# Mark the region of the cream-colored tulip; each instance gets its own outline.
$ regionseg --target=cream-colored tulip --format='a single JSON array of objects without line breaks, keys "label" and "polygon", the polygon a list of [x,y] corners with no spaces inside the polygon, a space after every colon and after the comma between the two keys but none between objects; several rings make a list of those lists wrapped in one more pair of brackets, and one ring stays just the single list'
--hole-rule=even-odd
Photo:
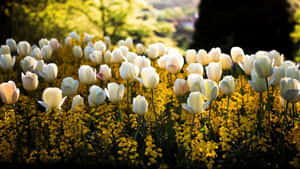
[{"label": "cream-colored tulip", "polygon": [[238,63],[241,68],[245,73],[247,75],[251,75],[251,72],[254,67],[255,57],[255,55],[246,55],[243,57],[243,61]]},{"label": "cream-colored tulip", "polygon": [[185,95],[188,91],[188,84],[186,80],[182,79],[176,79],[175,81],[173,90],[176,96],[181,96]]},{"label": "cream-colored tulip", "polygon": [[188,49],[186,52],[185,58],[187,63],[188,63],[188,64],[197,62],[197,53],[195,49]]},{"label": "cream-colored tulip", "polygon": [[79,79],[81,83],[88,85],[92,84],[96,82],[96,69],[93,68],[88,65],[81,65],[78,71]]},{"label": "cream-colored tulip", "polygon": [[5,55],[0,55],[0,67],[4,70],[12,69],[14,67],[16,59],[16,57],[13,57],[9,54],[3,54]]},{"label": "cream-colored tulip", "polygon": [[243,61],[244,53],[243,49],[239,47],[232,47],[231,50],[231,56],[234,63],[238,63]]},{"label": "cream-colored tulip", "polygon": [[281,71],[279,67],[275,67],[274,66],[273,71],[271,78],[270,84],[274,86],[278,86],[282,77],[284,76],[281,75]]},{"label": "cream-colored tulip", "polygon": [[28,91],[32,91],[37,89],[39,83],[38,76],[34,73],[32,73],[28,71],[28,73],[27,71],[25,75],[22,71],[21,75],[22,83],[24,89]]},{"label": "cream-colored tulip", "polygon": [[138,56],[136,60],[137,62],[136,63],[139,68],[140,73],[141,72],[143,68],[148,67],[152,66],[151,65],[151,63],[150,59],[149,59],[144,56]]},{"label": "cream-colored tulip", "polygon": [[119,40],[118,43],[118,47],[123,46],[125,46],[125,40]]},{"label": "cream-colored tulip", "polygon": [[41,72],[39,72],[39,74],[42,78],[48,82],[51,82],[55,80],[57,76],[58,70],[58,68],[56,64],[55,63],[52,63],[48,64],[44,64],[43,69],[43,71]]},{"label": "cream-colored tulip", "polygon": [[166,68],[168,71],[169,72],[174,74],[179,72],[182,68],[184,64],[184,60],[182,55],[180,54],[172,54],[168,55],[168,57],[166,61]]},{"label": "cream-colored tulip", "polygon": [[197,61],[204,66],[209,64],[210,63],[210,59],[208,55],[206,50],[202,49],[201,48],[198,52],[197,57]]},{"label": "cream-colored tulip", "polygon": [[142,115],[145,114],[148,110],[148,103],[145,97],[140,95],[139,95],[133,99],[133,112],[136,112],[134,113]]},{"label": "cream-colored tulip", "polygon": [[67,77],[63,79],[62,82],[61,86],[62,94],[65,96],[71,96],[75,94],[76,93],[79,86],[79,84],[78,80],[75,80],[71,77]]},{"label": "cream-colored tulip", "polygon": [[71,37],[70,38],[69,36],[65,38],[64,41],[65,45],[69,47],[73,47],[72,46],[75,40]]},{"label": "cream-colored tulip", "polygon": [[128,48],[128,49],[132,49],[134,44],[133,43],[133,39],[129,37],[127,39],[126,37],[125,44]]},{"label": "cream-colored tulip", "polygon": [[80,34],[79,36],[77,32],[70,32],[69,35],[69,37],[73,38],[74,40],[79,41],[80,39]]},{"label": "cream-colored tulip", "polygon": [[137,67],[136,65],[129,62],[125,62],[127,61],[123,62],[121,66],[120,67],[119,72],[122,79],[131,81],[135,80],[138,77],[139,71],[138,65]]},{"label": "cream-colored tulip", "polygon": [[129,50],[126,46],[120,46],[119,48],[122,54],[122,56],[126,58],[128,54]]},{"label": "cream-colored tulip", "polygon": [[76,58],[81,58],[83,54],[82,50],[80,46],[75,46],[72,48],[73,56]]},{"label": "cream-colored tulip", "polygon": [[198,63],[190,63],[186,70],[187,70],[189,74],[194,74],[192,73],[198,74],[202,76],[203,74],[203,68],[202,64]]},{"label": "cream-colored tulip", "polygon": [[17,50],[17,45],[15,40],[11,38],[7,39],[6,40],[6,45],[8,45],[10,49],[11,52],[16,52]]},{"label": "cream-colored tulip", "polygon": [[286,72],[289,67],[293,67],[296,66],[295,62],[288,60],[286,61],[284,61],[280,67],[281,73],[281,77],[285,77],[286,76]]},{"label": "cream-colored tulip", "polygon": [[112,103],[117,103],[121,101],[124,95],[125,89],[124,85],[117,85],[119,84],[112,82],[114,83],[109,83],[107,88],[105,89],[106,93],[107,96]]},{"label": "cream-colored tulip", "polygon": [[157,61],[158,66],[161,68],[165,69],[166,67],[166,62],[168,58],[168,55],[163,55],[165,56],[160,57]]},{"label": "cream-colored tulip", "polygon": [[255,91],[259,92],[263,92],[267,90],[267,86],[266,83],[265,78],[260,78],[254,69],[253,69],[251,73],[251,82],[250,80],[248,81],[251,86]]},{"label": "cream-colored tulip", "polygon": [[89,58],[93,63],[98,64],[102,64],[103,63],[103,59],[102,52],[97,50],[95,50],[90,54]]},{"label": "cream-colored tulip", "polygon": [[298,80],[287,77],[280,80],[280,96],[286,100],[287,101],[292,103],[296,103],[296,102],[300,101],[300,84]]},{"label": "cream-colored tulip", "polygon": [[274,50],[273,50],[269,52],[270,59],[273,60],[274,66],[281,66],[281,63],[282,65],[284,59],[284,55],[280,54],[278,51]]},{"label": "cream-colored tulip", "polygon": [[193,92],[196,91],[200,91],[201,89],[201,84],[203,80],[203,79],[202,75],[196,74],[190,74],[188,77],[187,81],[189,89],[191,89],[189,90]]},{"label": "cream-colored tulip", "polygon": [[120,63],[125,60],[125,57],[124,57],[122,52],[121,49],[115,49],[112,53],[112,59],[113,63]]},{"label": "cream-colored tulip", "polygon": [[31,56],[36,59],[39,60],[43,59],[41,53],[40,48],[36,47],[34,48],[33,48],[31,52]]},{"label": "cream-colored tulip", "polygon": [[95,49],[92,47],[88,45],[88,47],[87,45],[84,49],[84,57],[87,61],[88,60],[90,55]]},{"label": "cream-colored tulip", "polygon": [[157,45],[156,44],[152,44],[150,45],[149,46],[147,52],[148,56],[150,59],[154,59],[158,57],[159,55],[159,50]]},{"label": "cream-colored tulip", "polygon": [[41,55],[43,58],[44,59],[51,59],[53,51],[51,47],[49,45],[45,45],[45,47],[44,45],[42,49],[41,47]]},{"label": "cream-colored tulip", "polygon": [[26,41],[20,41],[18,44],[17,51],[18,55],[22,57],[30,55],[31,47],[31,45]]},{"label": "cream-colored tulip", "polygon": [[221,50],[218,46],[217,48],[213,48],[209,51],[208,56],[209,57],[211,62],[219,62],[220,60],[221,54]]},{"label": "cream-colored tulip", "polygon": [[222,67],[221,63],[217,62],[211,62],[206,68],[206,74],[208,78],[208,79],[213,80],[217,82],[219,82],[221,78],[222,74]]},{"label": "cream-colored tulip", "polygon": [[147,88],[148,88],[152,89],[156,87],[159,83],[159,77],[158,73],[156,73],[155,69],[152,67],[146,67],[145,69],[144,67],[141,73],[141,79],[136,78]]},{"label": "cream-colored tulip", "polygon": [[291,66],[287,68],[285,74],[286,77],[289,77],[295,79],[300,80],[300,71],[298,67],[299,66]]},{"label": "cream-colored tulip", "polygon": [[158,56],[163,56],[165,53],[165,49],[166,51],[165,47],[166,48],[164,44],[162,43],[156,43],[155,45],[157,46],[158,52]]},{"label": "cream-colored tulip", "polygon": [[233,63],[231,62],[233,62],[230,56],[226,54],[221,54],[221,61],[222,69],[224,70],[228,70],[232,68]]},{"label": "cream-colored tulip", "polygon": [[104,56],[103,60],[104,58],[104,63],[110,65],[112,62],[113,64],[112,54],[109,50],[105,52]]},{"label": "cream-colored tulip", "polygon": [[60,44],[57,39],[53,38],[51,40],[50,38],[49,44],[54,52],[55,51],[56,51],[61,47]]},{"label": "cream-colored tulip", "polygon": [[47,39],[43,38],[41,39],[40,39],[38,43],[39,43],[39,47],[42,48],[47,45],[49,45],[49,41]]},{"label": "cream-colored tulip", "polygon": [[217,83],[215,81],[208,79],[204,79],[201,83],[201,93],[203,93],[203,94],[207,100],[211,101],[216,100],[217,96],[218,96],[219,90]]},{"label": "cream-colored tulip", "polygon": [[136,50],[137,54],[141,55],[142,54],[144,53],[145,49],[143,44],[142,43],[138,43],[136,46]]},{"label": "cream-colored tulip", "polygon": [[137,64],[137,54],[133,52],[128,52],[127,57],[127,61],[133,64]]},{"label": "cream-colored tulip", "polygon": [[37,60],[37,62],[36,67],[34,71],[35,73],[39,74],[39,72],[43,72],[44,62],[43,60]]},{"label": "cream-colored tulip", "polygon": [[105,65],[101,65],[99,69],[99,73],[97,75],[98,78],[104,81],[106,81],[110,80],[112,76],[111,71],[111,69],[108,65],[104,64]]},{"label": "cream-colored tulip", "polygon": [[111,45],[111,41],[110,37],[106,36],[104,36],[104,40],[107,47],[109,49]]},{"label": "cream-colored tulip", "polygon": [[189,95],[188,99],[187,100],[187,104],[183,104],[183,108],[189,112],[193,114],[202,113],[205,109],[206,108],[204,104],[205,103],[204,101],[204,97],[202,93],[198,92],[191,92]]},{"label": "cream-colored tulip", "polygon": [[260,78],[266,78],[272,75],[273,69],[271,60],[267,55],[261,54],[256,54],[256,59],[254,63],[254,68],[257,74]]},{"label": "cream-colored tulip", "polygon": [[2,83],[0,85],[0,94],[2,102],[6,104],[13,104],[17,102],[19,97],[20,91],[16,86],[14,81],[10,81]]},{"label": "cream-colored tulip", "polygon": [[84,99],[79,95],[75,95],[77,96],[73,97],[71,110],[73,111],[71,112],[77,112],[81,111],[84,106],[85,106],[84,103]]},{"label": "cream-colored tulip", "polygon": [[105,53],[106,49],[106,44],[102,41],[101,40],[96,42],[95,41],[94,48],[94,49],[100,51],[103,55]]},{"label": "cream-colored tulip", "polygon": [[8,45],[1,45],[0,50],[0,54],[11,54],[11,53],[10,49]]},{"label": "cream-colored tulip", "polygon": [[236,87],[236,82],[233,76],[229,75],[231,76],[226,76],[220,81],[219,86],[222,91],[225,95],[231,95],[233,94]]},{"label": "cream-colored tulip", "polygon": [[44,90],[42,96],[42,101],[38,101],[38,103],[42,105],[46,110],[48,112],[49,110],[58,109],[60,110],[63,103],[66,98],[65,96],[63,99],[62,95],[62,91],[58,88],[54,87],[49,87]]},{"label": "cream-colored tulip", "polygon": [[37,60],[34,58],[30,56],[26,56],[23,60],[20,61],[21,69],[22,67],[23,72],[31,71],[31,72],[35,70],[37,64]]},{"label": "cream-colored tulip", "polygon": [[94,107],[99,106],[99,105],[104,103],[106,98],[106,92],[101,88],[98,86],[94,85],[90,87],[89,92],[90,93],[88,97],[88,102],[90,107]]}]

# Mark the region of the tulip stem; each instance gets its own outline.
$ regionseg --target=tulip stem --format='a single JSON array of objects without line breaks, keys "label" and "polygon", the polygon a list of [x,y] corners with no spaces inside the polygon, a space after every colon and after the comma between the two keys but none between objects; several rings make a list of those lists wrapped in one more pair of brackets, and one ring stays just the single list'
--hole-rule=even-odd
[{"label": "tulip stem", "polygon": [[193,113],[193,116],[191,126],[191,139],[193,139],[193,130],[194,126],[195,114],[197,113]]},{"label": "tulip stem", "polygon": [[271,114],[269,109],[270,107],[270,97],[268,84],[268,80],[266,77],[265,82],[266,80],[267,94],[267,108],[266,108],[268,112],[269,125],[270,124],[271,126]]},{"label": "tulip stem", "polygon": [[154,99],[154,90],[152,87],[151,91],[152,95],[152,102],[153,110],[155,117],[156,122],[157,120],[157,115],[155,110]]},{"label": "tulip stem", "polygon": [[137,131],[136,131],[134,136],[134,140],[136,140],[137,134],[139,133],[140,129],[140,125],[144,125],[142,123],[142,119],[139,115],[138,117],[137,121],[138,119],[138,124]]},{"label": "tulip stem", "polygon": [[226,128],[227,126],[228,120],[229,106],[230,100],[230,96],[228,94],[227,103],[227,107],[226,120]]},{"label": "tulip stem", "polygon": [[129,80],[127,80],[127,112],[129,111],[129,107],[130,101],[129,96],[130,94],[129,93],[130,83],[129,85]]}]

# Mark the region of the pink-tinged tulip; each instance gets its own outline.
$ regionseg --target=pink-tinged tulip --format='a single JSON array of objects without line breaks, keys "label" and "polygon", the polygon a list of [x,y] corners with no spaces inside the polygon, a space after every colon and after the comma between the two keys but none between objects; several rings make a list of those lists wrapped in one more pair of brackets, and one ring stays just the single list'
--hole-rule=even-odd
[{"label": "pink-tinged tulip", "polygon": [[25,90],[30,91],[37,89],[39,81],[38,80],[38,76],[34,73],[28,72],[27,71],[25,75],[22,71],[21,77],[23,86]]},{"label": "pink-tinged tulip", "polygon": [[14,81],[9,81],[7,82],[1,83],[0,86],[0,94],[2,102],[6,104],[12,104],[16,103],[19,97],[20,92],[19,90],[16,86]]},{"label": "pink-tinged tulip", "polygon": [[104,81],[106,81],[110,80],[112,76],[111,71],[111,69],[108,65],[104,64],[105,65],[101,65],[99,69],[99,73],[97,75],[98,78]]},{"label": "pink-tinged tulip", "polygon": [[181,96],[185,95],[188,91],[188,84],[186,80],[182,79],[176,79],[174,85],[174,92],[176,96]]}]

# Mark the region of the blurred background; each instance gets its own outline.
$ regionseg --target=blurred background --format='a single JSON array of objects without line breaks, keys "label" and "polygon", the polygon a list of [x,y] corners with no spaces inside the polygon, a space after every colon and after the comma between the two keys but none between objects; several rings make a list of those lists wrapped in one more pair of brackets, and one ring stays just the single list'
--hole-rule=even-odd
[{"label": "blurred background", "polygon": [[32,43],[37,43],[40,38],[50,38],[54,37],[62,41],[68,32],[75,31],[82,33],[86,32],[93,34],[98,38],[102,38],[109,35],[114,43],[129,36],[137,42],[142,42],[147,45],[154,42],[162,42],[166,45],[183,49],[193,48],[198,49],[202,48],[208,50],[213,47],[221,47],[222,52],[229,53],[232,46],[239,46],[243,48],[246,53],[254,53],[258,50],[270,50],[275,49],[284,54],[288,59],[300,61],[300,0],[182,0],[0,0],[0,40],[1,44],[5,43],[6,38],[13,38],[18,41],[21,40],[26,40]]}]

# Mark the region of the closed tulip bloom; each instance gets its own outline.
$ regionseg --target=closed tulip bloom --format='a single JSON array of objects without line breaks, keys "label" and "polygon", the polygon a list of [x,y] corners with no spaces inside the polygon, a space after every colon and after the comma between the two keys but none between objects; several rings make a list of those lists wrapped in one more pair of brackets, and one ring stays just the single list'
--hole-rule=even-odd
[{"label": "closed tulip bloom", "polygon": [[187,70],[189,74],[194,74],[192,73],[198,74],[202,76],[203,74],[203,66],[199,63],[190,63],[187,69]]},{"label": "closed tulip bloom", "polygon": [[121,49],[115,49],[112,53],[112,59],[113,63],[120,63],[124,60],[125,60],[122,52]]},{"label": "closed tulip bloom", "polygon": [[231,95],[233,94],[236,87],[236,83],[233,76],[226,76],[220,81],[219,86],[220,88],[225,95]]},{"label": "closed tulip bloom", "polygon": [[155,45],[157,46],[158,52],[158,56],[163,56],[165,53],[165,45],[162,43],[156,43]]},{"label": "closed tulip bloom", "polygon": [[279,51],[273,50],[269,52],[270,59],[274,61],[274,66],[281,66],[282,62],[283,63],[284,58],[285,57],[278,52]]},{"label": "closed tulip bloom", "polygon": [[90,54],[89,58],[93,63],[98,64],[102,64],[103,62],[102,52],[97,50],[95,50]]},{"label": "closed tulip bloom", "polygon": [[127,59],[127,61],[133,64],[137,64],[137,54],[133,52],[128,52]]},{"label": "closed tulip bloom", "polygon": [[38,74],[39,72],[43,72],[44,62],[43,60],[37,60],[36,68],[35,68],[34,72]]},{"label": "closed tulip bloom", "polygon": [[287,77],[280,80],[280,96],[289,102],[295,103],[299,101],[300,101],[300,85],[298,80]]},{"label": "closed tulip bloom", "polygon": [[174,74],[179,72],[182,68],[184,64],[184,60],[182,55],[180,54],[172,54],[168,55],[168,57],[166,61],[166,68],[170,73],[174,73]]},{"label": "closed tulip bloom", "polygon": [[197,61],[204,66],[209,64],[210,63],[210,59],[206,51],[207,50],[201,49],[198,51],[197,57]]},{"label": "closed tulip bloom", "polygon": [[42,78],[48,82],[51,82],[55,80],[57,76],[58,70],[57,65],[55,63],[51,63],[49,64],[44,64],[43,69],[43,71],[41,72],[39,72],[39,74]]},{"label": "closed tulip bloom", "polygon": [[49,45],[49,41],[47,39],[43,38],[39,40],[39,47],[42,48],[47,45]]},{"label": "closed tulip bloom", "polygon": [[106,44],[102,41],[101,40],[96,42],[95,41],[94,48],[94,49],[99,51],[104,54],[104,53],[106,50]]},{"label": "closed tulip bloom", "polygon": [[145,49],[143,44],[139,43],[136,45],[136,53],[140,55],[144,53]]},{"label": "closed tulip bloom", "polygon": [[203,80],[203,79],[202,75],[196,74],[190,74],[188,77],[187,81],[188,85],[189,88],[191,92],[198,91],[202,90],[201,89],[201,84]]},{"label": "closed tulip bloom", "polygon": [[83,39],[84,43],[87,43],[91,41],[94,37],[94,35],[91,35],[85,32],[84,33],[84,41]]},{"label": "closed tulip bloom", "polygon": [[76,93],[79,86],[79,84],[78,80],[75,80],[71,77],[67,77],[63,79],[62,82],[61,86],[62,94],[65,96],[71,96],[75,94]]},{"label": "closed tulip bloom", "polygon": [[201,113],[205,110],[204,99],[204,95],[199,92],[191,92],[189,95],[188,99],[187,100],[187,104],[183,104],[183,108],[189,112],[193,114]]},{"label": "closed tulip bloom", "polygon": [[60,44],[57,39],[53,38],[51,40],[50,38],[49,44],[53,51],[57,51],[60,47]]},{"label": "closed tulip bloom", "polygon": [[90,107],[94,107],[99,106],[99,105],[104,103],[106,98],[106,92],[101,88],[98,86],[94,85],[90,87],[89,92],[90,93],[88,97],[88,102]]},{"label": "closed tulip bloom", "polygon": [[104,57],[104,63],[110,65],[112,62],[113,64],[112,55],[112,54],[109,50],[105,52]]},{"label": "closed tulip bloom", "polygon": [[182,79],[176,79],[174,84],[174,88],[173,89],[176,96],[181,96],[185,95],[188,91],[188,84],[186,80]]},{"label": "closed tulip bloom", "polygon": [[286,76],[286,72],[289,67],[293,67],[297,65],[292,61],[288,60],[286,61],[284,61],[280,67],[281,73],[281,77],[285,77]]},{"label": "closed tulip bloom", "polygon": [[4,70],[12,69],[14,67],[16,59],[16,57],[13,57],[9,54],[1,54],[0,57],[0,67]]},{"label": "closed tulip bloom", "polygon": [[125,62],[127,61],[123,62],[119,69],[120,75],[122,79],[132,81],[136,79],[139,73],[139,69],[138,66],[135,65],[129,62]]},{"label": "closed tulip bloom", "polygon": [[209,64],[206,68],[206,74],[208,78],[208,79],[213,80],[217,82],[219,82],[221,78],[222,74],[222,65],[220,63],[216,62],[216,63],[213,62]]},{"label": "closed tulip bloom", "polygon": [[279,67],[275,67],[274,66],[273,71],[271,78],[270,84],[274,86],[278,86],[280,82],[282,75],[281,76],[281,71]]},{"label": "closed tulip bloom", "polygon": [[51,59],[53,51],[51,47],[48,45],[46,45],[42,47],[41,50],[41,56],[45,59]]},{"label": "closed tulip bloom", "polygon": [[129,50],[126,46],[120,46],[119,49],[120,49],[123,56],[124,57],[126,58],[128,54]]},{"label": "closed tulip bloom", "polygon": [[218,48],[213,48],[209,51],[208,55],[210,59],[211,62],[219,62],[220,61],[221,53],[221,49],[217,47]]},{"label": "closed tulip bloom", "polygon": [[158,66],[161,68],[165,69],[166,67],[166,62],[168,58],[168,55],[163,55],[165,56],[160,57],[157,61]]},{"label": "closed tulip bloom", "polygon": [[90,46],[86,46],[84,49],[84,57],[87,61],[88,60],[90,55],[95,49],[94,48]]},{"label": "closed tulip bloom", "polygon": [[42,101],[38,101],[38,103],[42,105],[46,110],[48,112],[49,110],[58,109],[60,110],[63,103],[66,98],[65,96],[63,99],[62,95],[62,91],[58,88],[54,87],[49,87],[51,88],[46,88],[43,92],[42,97]]},{"label": "closed tulip bloom", "polygon": [[69,36],[65,38],[64,41],[65,45],[69,47],[73,47],[72,46],[75,40],[71,37],[70,38]]},{"label": "closed tulip bloom", "polygon": [[186,53],[185,57],[186,61],[188,64],[197,62],[197,53],[195,49],[190,49],[186,51]]},{"label": "closed tulip bloom", "polygon": [[211,101],[216,99],[218,95],[219,91],[219,89],[217,83],[215,81],[208,79],[204,79],[201,84],[201,94],[202,92],[204,96],[205,96],[207,100]]},{"label": "closed tulip bloom", "polygon": [[231,55],[233,62],[238,63],[243,61],[244,53],[243,49],[239,47],[232,47],[231,50]]},{"label": "closed tulip bloom", "polygon": [[20,41],[18,44],[17,51],[18,55],[22,57],[30,55],[31,47],[31,45],[26,41]]},{"label": "closed tulip bloom", "polygon": [[36,47],[32,49],[31,54],[32,57],[39,60],[43,59],[41,53],[40,48]]},{"label": "closed tulip bloom", "polygon": [[270,59],[267,55],[259,54],[260,55],[256,55],[256,59],[254,63],[254,68],[257,74],[260,78],[266,78],[272,75],[273,67],[272,68],[272,63]]},{"label": "closed tulip bloom", "polygon": [[148,110],[148,103],[145,97],[140,95],[139,95],[133,99],[133,112],[136,112],[134,113],[142,115],[145,114]]},{"label": "closed tulip bloom", "polygon": [[158,57],[159,55],[159,50],[157,45],[156,44],[153,44],[149,45],[149,47],[147,51],[148,56],[150,59],[154,59]]},{"label": "closed tulip bloom", "polygon": [[79,36],[77,32],[70,32],[69,34],[69,38],[70,37],[76,40],[77,41],[81,40],[80,39],[80,34]]},{"label": "closed tulip bloom", "polygon": [[295,79],[300,80],[300,71],[298,67],[299,66],[291,66],[287,68],[285,74],[286,77],[289,77]]},{"label": "closed tulip bloom", "polygon": [[141,73],[141,79],[139,79],[140,83],[141,81],[143,85],[147,88],[154,89],[159,83],[159,77],[158,73],[156,73],[155,69],[152,67],[146,67],[145,69],[144,67]]},{"label": "closed tulip bloom", "polygon": [[92,84],[96,82],[96,70],[88,65],[81,65],[78,71],[79,77],[80,82],[87,85]]},{"label": "closed tulip bloom", "polygon": [[149,59],[144,56],[138,56],[136,60],[137,62],[136,63],[139,68],[140,73],[141,72],[143,68],[148,67],[152,66],[151,65],[151,63],[150,59]]},{"label": "closed tulip bloom", "polygon": [[128,37],[127,39],[126,37],[125,44],[128,48],[128,49],[132,49],[133,47],[133,42],[132,38]]},{"label": "closed tulip bloom", "polygon": [[238,63],[241,68],[245,73],[247,75],[251,75],[251,72],[254,67],[255,57],[255,55],[246,55],[243,57],[243,61]]},{"label": "closed tulip bloom", "polygon": [[119,40],[118,42],[118,46],[121,47],[121,46],[125,46],[125,40]]},{"label": "closed tulip bloom", "polygon": [[31,71],[31,72],[35,70],[37,64],[37,60],[34,58],[30,56],[26,56],[23,60],[20,61],[20,64],[22,68],[23,72]]},{"label": "closed tulip bloom", "polygon": [[6,41],[6,45],[8,45],[10,49],[11,52],[16,52],[17,50],[17,45],[15,40],[10,38],[11,39],[7,39]]},{"label": "closed tulip bloom", "polygon": [[112,76],[111,72],[111,68],[109,68],[109,66],[105,64],[103,65],[101,65],[99,69],[99,73],[97,75],[98,78],[104,81],[106,81],[110,80]]},{"label": "closed tulip bloom", "polygon": [[77,112],[81,111],[84,106],[84,99],[79,95],[75,95],[77,96],[73,97],[71,110],[73,111],[71,112]]},{"label": "closed tulip bloom", "polygon": [[83,54],[82,50],[80,46],[74,46],[72,50],[73,54],[73,56],[77,58],[81,58]]},{"label": "closed tulip bloom", "polygon": [[233,64],[232,61],[232,60],[230,56],[226,54],[221,54],[221,62],[222,68],[223,70],[227,70],[231,69]]},{"label": "closed tulip bloom", "polygon": [[11,53],[10,49],[8,45],[1,45],[0,52],[0,54],[11,54]]},{"label": "closed tulip bloom", "polygon": [[32,91],[36,89],[37,89],[39,83],[38,78],[38,76],[34,73],[28,72],[27,71],[25,75],[22,71],[21,75],[22,83],[24,89],[28,91]]},{"label": "closed tulip bloom", "polygon": [[260,78],[254,69],[253,69],[251,73],[251,82],[250,80],[248,81],[251,86],[255,91],[259,92],[263,92],[267,90],[266,82],[264,78]]},{"label": "closed tulip bloom", "polygon": [[17,102],[19,97],[20,92],[18,88],[16,86],[14,81],[9,81],[7,82],[1,83],[0,86],[0,93],[1,99],[4,104],[13,104]]},{"label": "closed tulip bloom", "polygon": [[125,90],[124,85],[119,85],[116,83],[109,83],[107,88],[105,89],[106,93],[107,96],[112,103],[117,103],[121,101],[124,95]]}]

